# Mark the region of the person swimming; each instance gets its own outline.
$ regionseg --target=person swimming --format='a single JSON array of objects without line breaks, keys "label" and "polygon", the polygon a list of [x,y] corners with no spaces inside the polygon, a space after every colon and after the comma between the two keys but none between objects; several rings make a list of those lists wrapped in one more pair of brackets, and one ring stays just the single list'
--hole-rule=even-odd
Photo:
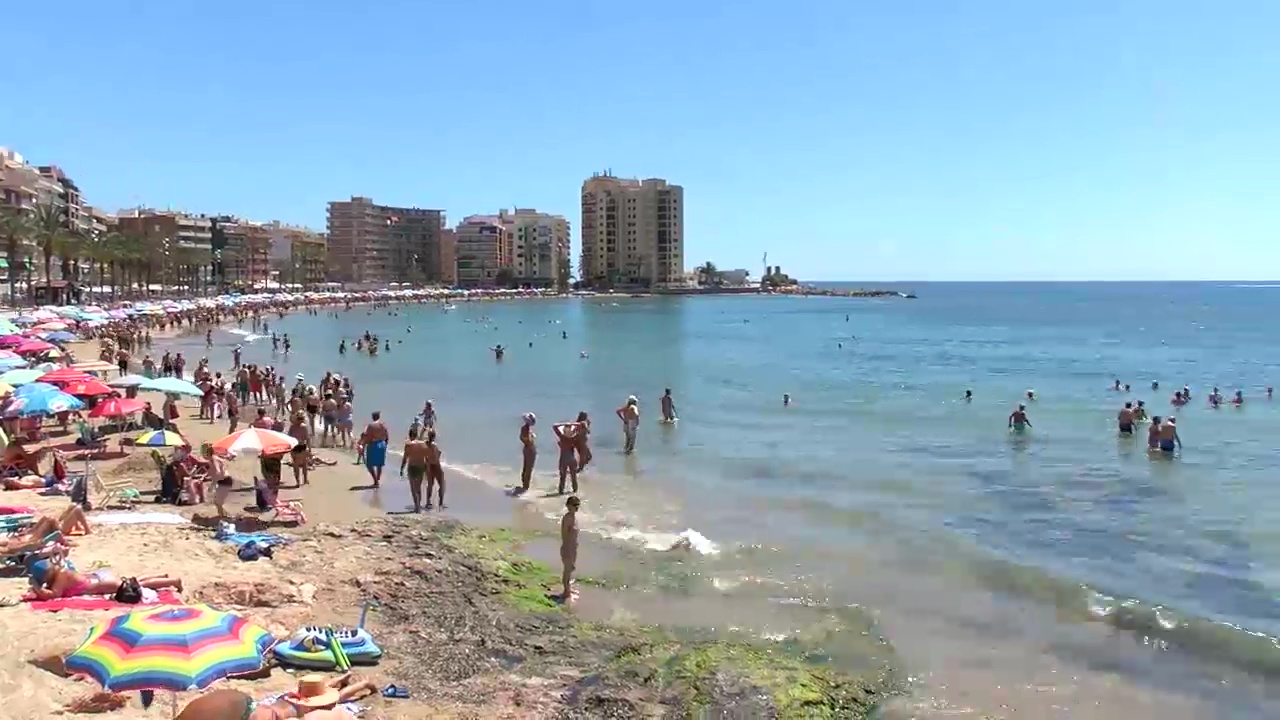
[{"label": "person swimming", "polygon": [[1237,390],[1232,400],[1232,404],[1238,407],[1243,405],[1244,401],[1242,390]]},{"label": "person swimming", "polygon": [[1026,413],[1026,408],[1025,404],[1019,404],[1016,410],[1011,413],[1008,420],[1008,427],[1017,433],[1021,433],[1032,426]]},{"label": "person swimming", "polygon": [[971,402],[973,398],[973,391],[970,389],[966,389],[963,400],[966,402]]},{"label": "person swimming", "polygon": [[1027,401],[1036,401],[1035,391],[1030,389],[1026,391],[1026,397]]},{"label": "person swimming", "polygon": [[1182,391],[1176,391],[1171,401],[1171,404],[1179,407],[1185,405],[1187,402],[1187,398]]},{"label": "person swimming", "polygon": [[1119,412],[1117,418],[1118,430],[1121,435],[1125,435],[1132,436],[1134,432],[1134,411],[1132,402],[1125,402],[1123,407]]}]

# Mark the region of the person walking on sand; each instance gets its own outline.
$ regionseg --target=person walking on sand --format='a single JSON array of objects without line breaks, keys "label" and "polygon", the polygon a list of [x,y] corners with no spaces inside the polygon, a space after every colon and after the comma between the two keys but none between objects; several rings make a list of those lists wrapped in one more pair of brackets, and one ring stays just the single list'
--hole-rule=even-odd
[{"label": "person walking on sand", "polygon": [[537,457],[536,436],[533,429],[536,422],[536,416],[530,412],[523,415],[523,422],[519,434],[522,450],[521,493],[526,492],[530,489],[532,474]]},{"label": "person walking on sand", "polygon": [[290,452],[296,488],[309,483],[310,449],[309,451],[310,431],[305,421],[305,416],[299,412],[295,412],[291,417],[287,434],[297,440],[297,443]]},{"label": "person walking on sand", "polygon": [[578,437],[581,427],[578,423],[557,423],[552,426],[553,432],[557,438],[559,449],[558,471],[559,475],[558,495],[565,495],[565,486],[566,476],[571,477],[573,493],[578,493],[578,483],[577,478],[578,466],[576,454],[578,446]]},{"label": "person walking on sand", "polygon": [[381,419],[380,411],[374,411],[371,415],[371,421],[366,427],[360,438],[364,449],[364,459],[366,468],[370,475],[374,488],[379,488],[385,462],[389,437],[388,431]]},{"label": "person walking on sand", "polygon": [[214,453],[212,445],[206,442],[201,449],[208,471],[209,480],[214,483],[215,489],[213,499],[219,518],[226,518],[225,503],[231,493],[233,485],[233,479],[226,474],[225,461]]},{"label": "person walking on sand", "polygon": [[561,521],[561,540],[560,553],[562,564],[562,602],[566,604],[570,603],[572,599],[572,583],[578,551],[578,541],[579,531],[576,514],[580,506],[580,500],[575,494],[566,499],[566,510]]},{"label": "person walking on sand", "polygon": [[[422,487],[428,471],[428,462],[426,444],[419,439],[418,430],[415,426],[408,431],[408,439],[403,448],[402,461],[399,474],[403,478],[407,467],[410,490],[413,506],[413,513],[421,512],[422,496]],[[428,495],[428,508],[430,508],[430,499]]]},{"label": "person walking on sand", "polygon": [[628,397],[626,404],[616,410],[617,417],[622,421],[624,440],[624,453],[629,455],[634,452],[640,416],[637,397],[633,395]]},{"label": "person walking on sand", "polygon": [[431,496],[433,488],[438,488],[438,507],[443,510],[447,507],[444,502],[445,494],[445,481],[441,459],[443,454],[436,442],[437,434],[434,429],[428,429],[426,436],[427,477],[426,494],[426,509],[432,509]]}]

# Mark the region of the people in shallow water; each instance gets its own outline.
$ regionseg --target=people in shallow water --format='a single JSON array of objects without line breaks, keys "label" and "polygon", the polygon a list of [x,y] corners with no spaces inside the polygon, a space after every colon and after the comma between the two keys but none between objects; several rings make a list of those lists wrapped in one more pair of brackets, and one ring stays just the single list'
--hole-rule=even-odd
[{"label": "people in shallow water", "polygon": [[1158,451],[1160,443],[1160,436],[1162,424],[1162,420],[1161,416],[1153,416],[1151,424],[1148,430],[1148,451]]},{"label": "people in shallow water", "polygon": [[783,403],[784,407],[790,406],[791,401],[791,397],[789,393],[784,393],[783,398]]},{"label": "people in shallow water", "polygon": [[1223,401],[1223,397],[1219,390],[1219,388],[1215,386],[1208,398],[1208,402],[1213,408],[1219,408]]},{"label": "people in shallow water", "polygon": [[1187,399],[1184,395],[1182,391],[1176,391],[1170,403],[1175,406],[1182,406],[1187,403]]},{"label": "people in shallow water", "polygon": [[1123,408],[1119,411],[1117,419],[1118,425],[1118,430],[1121,435],[1132,436],[1134,431],[1134,411],[1132,402],[1125,402]]},{"label": "people in shallow water", "polygon": [[970,389],[966,389],[964,396],[964,400],[967,402],[971,402],[973,398],[973,391]]},{"label": "people in shallow water", "polygon": [[1170,416],[1165,422],[1160,425],[1159,444],[1160,450],[1165,453],[1172,454],[1176,449],[1180,451],[1182,444],[1176,426],[1176,419]]},{"label": "people in shallow water", "polygon": [[1242,390],[1237,390],[1232,400],[1232,404],[1236,406],[1241,406],[1244,401]]},{"label": "people in shallow water", "polygon": [[1017,408],[1011,413],[1008,419],[1008,427],[1016,432],[1022,433],[1025,429],[1033,427],[1025,411],[1026,407],[1025,404],[1019,404]]},{"label": "people in shallow water", "polygon": [[676,412],[672,392],[670,388],[665,388],[664,393],[660,400],[661,410],[663,416],[663,420],[669,423],[676,419]]},{"label": "people in shallow water", "polygon": [[1034,390],[1030,389],[1026,391],[1026,401],[1035,401],[1036,398]]},{"label": "people in shallow water", "polygon": [[1142,423],[1147,421],[1147,410],[1146,412],[1144,401],[1138,400],[1133,414],[1135,423]]}]

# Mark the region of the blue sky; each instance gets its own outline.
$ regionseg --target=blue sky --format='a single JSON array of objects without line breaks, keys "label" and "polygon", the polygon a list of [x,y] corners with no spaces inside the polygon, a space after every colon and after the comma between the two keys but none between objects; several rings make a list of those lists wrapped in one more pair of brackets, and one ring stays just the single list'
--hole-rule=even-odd
[{"label": "blue sky", "polygon": [[1260,279],[1275,276],[1280,257],[1280,2],[925,0],[763,2],[759,0],[542,1],[376,0],[361,4],[314,0],[68,0],[5,4],[5,72],[0,75],[0,141],[36,162],[61,164],[94,204],[110,210],[139,203],[323,226],[325,202],[361,193],[384,203],[443,208],[452,219],[514,205],[564,214],[577,226],[580,182],[594,171],[667,178],[686,187],[686,262],[758,269],[762,254],[802,279]]}]

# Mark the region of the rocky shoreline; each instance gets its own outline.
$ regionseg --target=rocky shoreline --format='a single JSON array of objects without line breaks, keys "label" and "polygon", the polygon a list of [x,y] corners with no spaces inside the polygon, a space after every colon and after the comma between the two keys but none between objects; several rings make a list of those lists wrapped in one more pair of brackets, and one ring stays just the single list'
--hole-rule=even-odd
[{"label": "rocky shoreline", "polygon": [[411,690],[416,698],[429,698],[432,717],[645,718],[656,717],[865,718],[901,686],[890,661],[892,649],[877,636],[868,671],[857,676],[832,668],[819,644],[760,641],[682,629],[583,621],[559,607],[549,594],[557,579],[552,569],[519,553],[521,538],[507,532],[478,530],[447,519],[390,516],[341,525],[318,525],[293,548],[300,565],[289,570],[314,573],[326,579],[317,595],[315,608],[349,608],[372,601],[369,626],[388,655],[380,671]]}]

